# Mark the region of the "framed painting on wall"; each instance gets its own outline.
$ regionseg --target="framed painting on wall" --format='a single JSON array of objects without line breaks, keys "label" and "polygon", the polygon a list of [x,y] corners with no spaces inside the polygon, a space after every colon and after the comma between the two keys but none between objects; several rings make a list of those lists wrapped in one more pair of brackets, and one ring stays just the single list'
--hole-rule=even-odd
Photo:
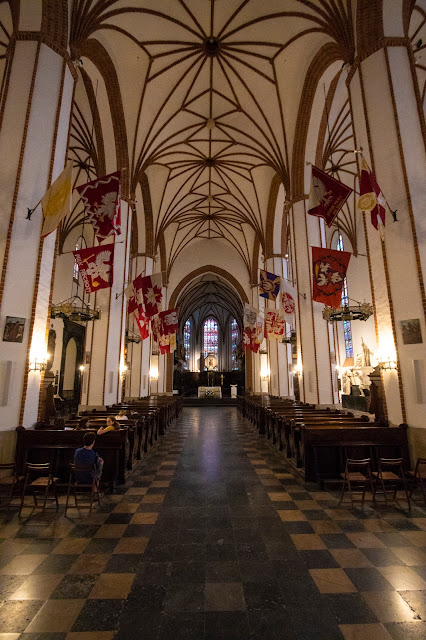
[{"label": "framed painting on wall", "polygon": [[7,316],[3,336],[3,341],[9,342],[22,343],[23,339],[25,325],[26,319],[24,318],[15,317]]},{"label": "framed painting on wall", "polygon": [[420,319],[411,319],[409,320],[401,321],[401,328],[402,332],[403,344],[419,344],[423,342],[420,323]]}]

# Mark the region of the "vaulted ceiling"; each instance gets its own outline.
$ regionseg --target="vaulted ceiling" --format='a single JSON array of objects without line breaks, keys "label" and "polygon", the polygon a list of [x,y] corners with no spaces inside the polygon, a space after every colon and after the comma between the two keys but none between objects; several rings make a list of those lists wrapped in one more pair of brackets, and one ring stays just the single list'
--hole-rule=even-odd
[{"label": "vaulted ceiling", "polygon": [[192,241],[215,238],[223,241],[238,253],[250,274],[255,240],[264,246],[268,198],[272,179],[278,175],[288,192],[291,188],[290,177],[298,111],[306,73],[315,54],[326,44],[334,43],[341,59],[349,59],[353,52],[351,4],[335,0],[163,0],[74,0],[70,37],[72,54],[83,59],[82,75],[86,85],[95,80],[92,64],[100,71],[106,84],[110,103],[114,103],[116,120],[125,119],[120,134],[123,163],[127,159],[130,193],[135,194],[143,173],[148,176],[153,204],[151,221],[154,252],[163,245],[167,272],[171,270],[180,253]]}]

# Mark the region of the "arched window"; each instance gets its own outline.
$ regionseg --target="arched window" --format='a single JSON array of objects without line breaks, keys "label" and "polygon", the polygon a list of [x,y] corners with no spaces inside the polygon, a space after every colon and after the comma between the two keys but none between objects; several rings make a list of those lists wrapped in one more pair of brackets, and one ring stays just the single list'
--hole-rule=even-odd
[{"label": "arched window", "polygon": [[[348,320],[343,320],[343,328],[345,343],[345,347],[346,357],[349,358],[353,357],[353,347],[351,326],[351,322]],[[341,303],[342,307],[349,305],[349,301],[347,284],[347,280],[345,277],[342,290]],[[338,235],[337,247],[336,247],[339,252],[344,250],[343,242],[343,238],[340,232]]]},{"label": "arched window", "polygon": [[237,321],[233,318],[231,322],[231,360],[232,370],[238,370],[237,348],[239,340],[239,330]]},{"label": "arched window", "polygon": [[[72,295],[76,295],[79,293],[80,279],[79,269],[78,264],[74,260],[73,271],[73,278]],[[86,248],[86,242],[83,236],[80,236],[77,241],[75,247],[76,251],[80,249]]]},{"label": "arched window", "polygon": [[188,370],[190,361],[190,349],[191,327],[191,323],[189,318],[184,325],[183,334],[183,340],[185,352],[185,358],[184,369]]},{"label": "arched window", "polygon": [[203,327],[203,342],[204,358],[211,352],[217,360],[218,356],[218,324],[213,318],[209,318],[205,320]]}]

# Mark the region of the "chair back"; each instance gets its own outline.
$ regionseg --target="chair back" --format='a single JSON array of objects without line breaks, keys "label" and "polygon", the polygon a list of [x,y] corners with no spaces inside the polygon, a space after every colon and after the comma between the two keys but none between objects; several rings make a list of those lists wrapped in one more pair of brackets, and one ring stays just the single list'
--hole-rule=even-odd
[{"label": "chair back", "polygon": [[370,468],[371,464],[371,458],[359,459],[352,459],[348,458],[346,461],[346,472],[348,473],[355,472],[362,473],[365,475],[367,474]]},{"label": "chair back", "polygon": [[50,462],[44,463],[28,463],[27,461],[26,466],[27,471],[34,471],[41,472],[43,471],[50,472],[51,467],[51,463]]},{"label": "chair back", "polygon": [[379,460],[378,471],[392,471],[398,475],[400,474],[404,475],[403,466],[404,458],[384,458],[380,457]]},{"label": "chair back", "polygon": [[[91,486],[95,482],[96,478],[96,464],[82,465],[77,465],[74,463],[70,463],[69,468],[70,466],[70,482],[73,475],[74,475],[75,484],[77,484],[80,486]],[[88,472],[94,472],[94,476],[92,482],[93,483],[81,483],[77,482],[77,473],[86,473]]]},{"label": "chair back", "polygon": [[15,470],[15,463],[13,462],[11,463],[4,463],[0,464],[0,471],[6,470],[14,472]]},{"label": "chair back", "polygon": [[[424,465],[425,467],[426,465],[426,458],[420,457],[417,460],[415,470],[415,475],[417,475],[420,471],[420,467]],[[2,468],[1,464],[0,466],[0,470]]]}]

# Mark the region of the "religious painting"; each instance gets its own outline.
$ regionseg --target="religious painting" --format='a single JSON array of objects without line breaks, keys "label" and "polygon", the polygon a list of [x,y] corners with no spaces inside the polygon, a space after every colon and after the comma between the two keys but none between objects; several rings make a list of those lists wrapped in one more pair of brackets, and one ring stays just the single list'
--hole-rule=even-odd
[{"label": "religious painting", "polygon": [[402,332],[403,344],[419,344],[423,342],[420,323],[420,319],[411,319],[409,320],[401,321],[401,328]]},{"label": "religious painting", "polygon": [[25,325],[26,319],[24,318],[15,317],[7,316],[4,331],[3,337],[3,341],[10,342],[22,343],[23,339]]}]

